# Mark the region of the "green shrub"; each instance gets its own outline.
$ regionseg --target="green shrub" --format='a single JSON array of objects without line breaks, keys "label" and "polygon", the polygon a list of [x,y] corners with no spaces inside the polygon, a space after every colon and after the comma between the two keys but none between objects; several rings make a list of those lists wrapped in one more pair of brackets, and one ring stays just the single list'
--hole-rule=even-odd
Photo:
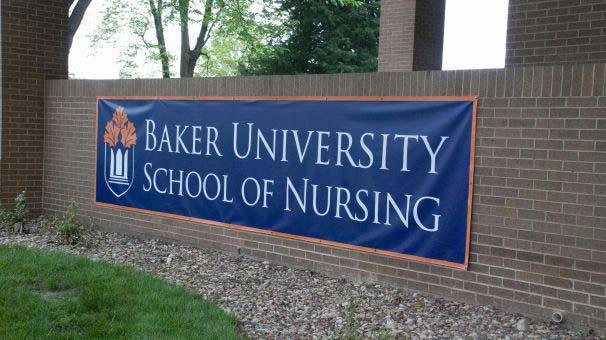
[{"label": "green shrub", "polygon": [[16,218],[18,222],[22,222],[24,224],[28,222],[29,218],[29,210],[27,209],[26,198],[25,196],[26,192],[22,191],[15,199],[16,206],[15,211],[15,218]]},{"label": "green shrub", "polygon": [[56,236],[61,243],[71,245],[81,244],[85,243],[87,238],[86,235],[90,228],[92,230],[92,221],[89,225],[85,225],[79,222],[77,218],[77,211],[79,207],[78,203],[72,199],[65,213],[64,213],[59,217],[54,217],[50,218],[45,216],[40,216],[37,221],[37,225],[39,229],[53,234]]},{"label": "green shrub", "polygon": [[26,196],[26,192],[22,191],[15,199],[16,207],[14,211],[7,210],[0,205],[0,227],[3,226],[10,232],[16,232],[20,233],[24,231],[25,224],[29,221],[29,212],[27,208]]},{"label": "green shrub", "polygon": [[8,210],[6,209],[0,204],[0,230],[3,227],[7,228],[7,230],[13,226],[16,222],[14,218],[14,214]]},{"label": "green shrub", "polygon": [[57,235],[61,242],[71,245],[75,245],[84,242],[87,227],[79,222],[76,218],[76,214],[79,207],[78,203],[72,199],[67,211],[63,214],[61,218],[57,219],[53,222]]},{"label": "green shrub", "polygon": [[50,232],[54,230],[57,222],[57,218],[55,217],[51,219],[50,219],[45,216],[40,216],[37,222],[39,229]]}]

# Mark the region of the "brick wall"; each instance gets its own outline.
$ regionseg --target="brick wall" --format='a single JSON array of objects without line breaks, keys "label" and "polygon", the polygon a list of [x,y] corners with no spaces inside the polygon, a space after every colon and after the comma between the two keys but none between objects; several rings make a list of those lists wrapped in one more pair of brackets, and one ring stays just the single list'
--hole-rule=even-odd
[{"label": "brick wall", "polygon": [[601,63],[606,62],[606,2],[602,0],[509,0],[509,9],[506,57],[506,65],[542,65],[568,63],[586,63],[590,62]]},{"label": "brick wall", "polygon": [[[605,64],[572,66],[554,66],[465,71],[217,78],[177,80],[48,81],[45,127],[43,202],[45,212],[51,214],[63,211],[72,197],[80,201],[82,217],[91,217],[98,226],[109,230],[176,240],[203,247],[217,248],[293,266],[305,267],[331,275],[341,275],[360,280],[373,280],[478,304],[490,304],[503,309],[547,318],[553,309],[564,310],[570,323],[606,330],[606,124]],[[178,95],[185,96],[242,95],[301,96],[348,95],[358,96],[479,95],[479,101],[470,271],[460,270],[402,259],[149,215],[92,206],[96,95]]]},{"label": "brick wall", "polygon": [[11,204],[16,194],[26,189],[34,211],[40,211],[41,205],[43,133],[44,121],[44,100],[45,80],[67,78],[67,58],[64,41],[67,30],[67,0],[1,0],[1,85],[0,120],[0,201]]},{"label": "brick wall", "polygon": [[445,0],[381,0],[379,50],[379,72],[394,71],[433,70],[441,70],[442,62],[443,36],[444,26]]}]

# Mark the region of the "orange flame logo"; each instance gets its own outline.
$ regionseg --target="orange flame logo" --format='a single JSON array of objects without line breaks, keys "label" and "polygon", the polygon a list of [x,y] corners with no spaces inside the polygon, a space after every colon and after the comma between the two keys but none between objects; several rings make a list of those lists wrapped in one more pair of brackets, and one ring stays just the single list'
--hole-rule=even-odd
[{"label": "orange flame logo", "polygon": [[120,142],[127,149],[136,144],[137,139],[136,134],[136,130],[134,124],[128,120],[128,116],[124,111],[124,107],[118,107],[114,113],[112,120],[108,121],[105,128],[104,141],[106,143],[111,147],[116,146]]}]

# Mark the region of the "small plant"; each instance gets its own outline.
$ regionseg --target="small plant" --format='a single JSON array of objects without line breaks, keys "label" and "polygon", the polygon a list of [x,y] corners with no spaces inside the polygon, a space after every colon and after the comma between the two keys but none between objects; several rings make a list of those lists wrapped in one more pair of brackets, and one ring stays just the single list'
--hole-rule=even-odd
[{"label": "small plant", "polygon": [[345,327],[344,332],[340,334],[333,339],[348,340],[357,340],[361,339],[384,340],[394,339],[394,337],[389,330],[383,330],[379,332],[371,332],[370,334],[362,335],[358,330],[357,321],[355,315],[357,309],[360,303],[351,295],[347,300],[344,317],[345,319]]},{"label": "small plant", "polygon": [[358,303],[354,297],[350,296],[347,303],[345,314],[346,329],[343,338],[345,340],[356,340],[361,338],[361,337],[357,330],[356,325],[355,313],[358,306]]},{"label": "small plant", "polygon": [[72,200],[66,212],[60,218],[48,223],[48,225],[53,225],[61,242],[72,245],[84,242],[84,235],[87,228],[76,220],[76,214],[79,207],[78,203],[76,201]]},{"label": "small plant", "polygon": [[53,230],[57,220],[56,218],[50,219],[45,216],[41,215],[38,219],[37,222],[38,228],[42,230],[47,231],[49,232]]},{"label": "small plant", "polygon": [[18,222],[22,222],[24,225],[29,219],[29,211],[27,208],[25,193],[27,192],[23,191],[16,197],[15,201],[16,205],[15,212],[15,218],[16,218]]},{"label": "small plant", "polygon": [[15,221],[13,213],[6,209],[0,204],[0,229],[3,227],[7,228],[7,231],[9,227],[12,228],[16,221]]},{"label": "small plant", "polygon": [[59,217],[54,217],[50,218],[45,216],[40,216],[37,221],[37,225],[40,230],[55,234],[55,235],[61,243],[70,245],[83,244],[87,245],[87,232],[92,229],[93,225],[92,221],[87,225],[79,222],[77,218],[77,211],[79,207],[78,203],[72,199],[66,211]]},{"label": "small plant", "polygon": [[0,225],[5,227],[8,231],[13,232],[20,233],[24,232],[24,225],[28,222],[29,218],[29,212],[27,208],[26,197],[26,192],[22,191],[15,199],[16,206],[15,211],[11,211],[4,208],[0,205]]}]

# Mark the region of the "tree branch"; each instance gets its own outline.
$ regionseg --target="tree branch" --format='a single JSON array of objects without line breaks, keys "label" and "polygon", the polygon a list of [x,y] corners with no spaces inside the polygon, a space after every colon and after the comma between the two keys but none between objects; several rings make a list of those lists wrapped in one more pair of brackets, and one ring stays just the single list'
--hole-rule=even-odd
[{"label": "tree branch", "polygon": [[[205,9],[202,23],[201,27],[196,43],[196,45],[192,51],[192,55],[198,57],[200,54],[204,45],[208,39],[207,35],[210,36],[210,32],[209,28],[210,22],[212,19],[212,10],[213,0],[207,0],[205,5]],[[210,27],[214,26],[214,22]]]},{"label": "tree branch", "polygon": [[[67,42],[67,49],[68,53],[71,48],[73,41],[75,35],[91,2],[93,0],[78,0],[74,9],[69,17],[68,23]],[[73,4],[74,0],[69,0],[70,8],[72,4]]]},{"label": "tree branch", "polygon": [[163,0],[158,0],[158,5],[156,8],[154,0],[148,0],[150,6],[150,10],[154,19],[154,23],[160,56],[162,66],[162,70],[163,78],[170,78],[169,57],[166,48],[163,23],[162,22]]},{"label": "tree branch", "polygon": [[146,29],[141,32],[132,32],[140,38],[146,48],[150,49],[155,48],[159,48],[159,45],[156,45],[148,42],[145,36],[146,35],[147,27],[149,27],[150,22],[147,16],[144,17],[146,24]]},{"label": "tree branch", "polygon": [[217,12],[215,16],[215,20],[212,23],[208,29],[206,33],[206,37],[204,39],[202,46],[203,47],[209,39],[212,31],[215,25],[218,21],[217,19],[219,16],[224,7],[221,7]]},{"label": "tree branch", "polygon": [[187,72],[187,66],[189,62],[191,54],[190,50],[189,29],[189,8],[190,4],[189,0],[179,0],[178,2],[180,23],[181,37],[181,52],[180,73],[181,77],[186,76]]}]

